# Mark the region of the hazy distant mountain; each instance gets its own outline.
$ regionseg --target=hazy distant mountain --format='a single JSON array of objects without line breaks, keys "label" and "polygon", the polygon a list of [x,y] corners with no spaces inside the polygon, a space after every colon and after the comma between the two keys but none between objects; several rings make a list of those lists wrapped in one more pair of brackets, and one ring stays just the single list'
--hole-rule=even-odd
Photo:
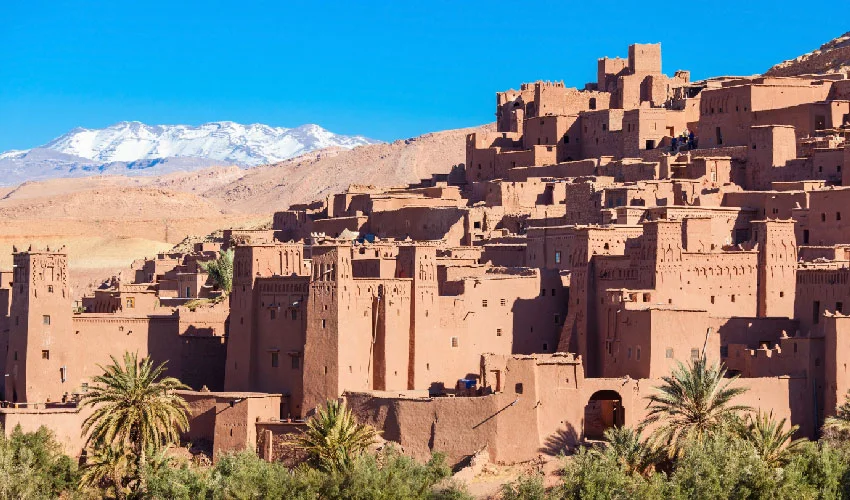
[{"label": "hazy distant mountain", "polygon": [[379,142],[360,136],[348,136],[335,134],[317,125],[310,124],[291,129],[258,124],[244,125],[232,122],[212,122],[198,126],[176,125],[148,125],[138,122],[121,122],[106,128],[96,129],[76,128],[40,147],[27,150],[10,151],[0,154],[0,184],[10,185],[25,181],[60,177],[105,174],[162,174],[180,170],[191,170],[217,165],[236,165],[247,167],[278,162],[309,152],[329,147],[351,148]]}]

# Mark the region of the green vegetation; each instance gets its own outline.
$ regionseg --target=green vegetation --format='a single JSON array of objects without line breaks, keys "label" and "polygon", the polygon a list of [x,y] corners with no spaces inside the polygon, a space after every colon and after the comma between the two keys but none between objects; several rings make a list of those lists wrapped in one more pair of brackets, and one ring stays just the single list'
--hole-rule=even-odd
[{"label": "green vegetation", "polygon": [[308,455],[310,464],[317,469],[329,472],[339,472],[348,469],[355,458],[363,454],[375,441],[377,433],[371,426],[358,423],[352,413],[345,404],[335,400],[329,400],[324,409],[320,409],[308,422],[306,431],[297,436],[292,445],[297,448],[305,451]]},{"label": "green vegetation", "polygon": [[[306,430],[289,444],[307,453],[308,461],[294,468],[264,461],[250,451],[226,455],[210,467],[168,452],[186,426],[186,404],[175,392],[183,384],[164,375],[164,367],[127,353],[121,362],[115,359],[94,382],[83,403],[94,408],[84,427],[89,443],[81,468],[62,452],[51,432],[44,428],[27,434],[17,427],[8,437],[0,431],[0,500],[56,498],[234,499],[469,499],[465,489],[450,481],[451,470],[439,453],[424,465],[404,455],[390,445],[373,452],[378,432],[358,422],[349,408],[337,401],[330,401],[309,422]],[[731,388],[722,368],[699,362],[677,368],[650,399],[650,417],[642,424],[655,423],[656,431],[644,437],[644,428],[608,428],[601,444],[580,448],[566,459],[559,484],[547,490],[541,475],[522,477],[500,488],[502,500],[537,499],[801,499],[850,499],[850,445],[846,438],[850,398],[825,425],[826,435],[820,442],[792,439],[797,429],[769,413],[753,413],[732,401],[743,390]]]},{"label": "green vegetation", "polygon": [[[845,440],[850,413],[850,398],[838,411],[838,416],[828,419],[824,429],[834,431],[819,442],[792,439],[797,426],[786,427],[785,419],[775,420],[772,413],[751,413],[748,408],[734,404],[733,398],[746,390],[732,386],[734,379],[725,378],[725,370],[718,366],[708,366],[702,358],[690,364],[678,366],[650,398],[649,414],[640,429],[609,429],[600,445],[582,448],[566,460],[561,484],[549,491],[544,491],[538,478],[523,478],[503,488],[503,498],[561,499],[739,499],[850,499],[850,443]],[[646,441],[640,437],[643,425],[656,424],[656,431]]]},{"label": "green vegetation", "polygon": [[679,454],[685,443],[694,440],[698,441],[725,429],[734,422],[737,415],[750,408],[730,403],[735,397],[747,391],[744,387],[730,387],[737,377],[725,378],[726,370],[718,365],[709,365],[703,356],[688,365],[679,364],[670,376],[663,377],[664,384],[657,388],[657,393],[650,397],[649,411],[644,424],[659,424],[655,434],[668,448],[671,456]]},{"label": "green vegetation", "polygon": [[122,365],[112,356],[112,364],[103,367],[104,373],[93,378],[94,383],[82,399],[82,406],[93,406],[93,413],[83,421],[83,434],[88,436],[87,443],[92,458],[85,465],[81,481],[84,486],[109,488],[120,498],[129,495],[135,496],[145,491],[145,473],[149,460],[171,445],[179,443],[180,433],[188,428],[187,403],[174,391],[189,388],[174,377],[164,377],[165,363],[155,367],[149,357],[138,361],[136,353],[125,353]]},{"label": "green vegetation", "polygon": [[232,248],[227,250],[220,250],[218,257],[214,260],[201,263],[201,267],[209,274],[210,278],[217,288],[222,291],[223,295],[229,295],[232,290],[233,276],[233,268],[234,252]]}]

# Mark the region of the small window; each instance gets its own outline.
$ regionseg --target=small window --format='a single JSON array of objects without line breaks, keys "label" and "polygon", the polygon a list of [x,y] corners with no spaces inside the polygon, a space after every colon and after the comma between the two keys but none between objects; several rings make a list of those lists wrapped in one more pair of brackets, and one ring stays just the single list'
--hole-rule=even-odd
[{"label": "small window", "polygon": [[135,298],[133,297],[127,297],[126,300],[126,307],[129,308],[134,308],[135,306]]},{"label": "small window", "polygon": [[813,315],[812,321],[815,325],[819,323],[820,315],[820,305],[819,301],[815,301],[814,300],[812,309]]},{"label": "small window", "polygon": [[61,383],[65,383],[67,379],[67,370],[66,366],[62,366],[61,368],[60,366],[60,379]]},{"label": "small window", "polygon": [[49,293],[53,293],[54,292],[54,288],[53,285],[48,285],[48,291]]},{"label": "small window", "polygon": [[482,307],[486,307],[485,308],[488,306],[488,302],[485,298],[483,301],[482,299]]},{"label": "small window", "polygon": [[276,319],[276,312],[277,312],[275,308],[272,308],[270,311],[270,319],[272,320]]},{"label": "small window", "polygon": [[292,309],[290,310],[291,320],[297,320],[297,311],[296,309]]},{"label": "small window", "polygon": [[46,325],[50,325],[51,323],[51,319],[49,315],[43,315],[43,324]]},{"label": "small window", "polygon": [[665,357],[668,359],[672,359],[674,353],[672,348],[667,348],[665,352]]},{"label": "small window", "polygon": [[720,356],[723,358],[728,358],[728,345],[722,345],[720,348]]},{"label": "small window", "polygon": [[457,348],[459,344],[459,342],[458,337],[454,336],[452,337],[451,338],[451,347],[453,348]]},{"label": "small window", "polygon": [[822,213],[821,216],[821,221],[824,222],[825,222],[826,218],[825,213]]},{"label": "small window", "polygon": [[693,348],[691,350],[691,361],[694,362],[698,361],[700,357],[700,354],[699,349]]},{"label": "small window", "polygon": [[324,329],[326,328],[326,321],[327,320],[323,319],[321,321],[321,328]]},{"label": "small window", "polygon": [[541,296],[546,296],[546,289],[541,289]]},{"label": "small window", "polygon": [[186,293],[185,297],[188,298],[192,297],[191,296],[191,287],[187,286],[186,289]]},{"label": "small window", "polygon": [[481,222],[479,221],[475,221],[473,224],[474,229],[481,229]]},{"label": "small window", "polygon": [[291,365],[292,369],[300,369],[300,356],[292,356],[291,359]]},{"label": "small window", "polygon": [[784,291],[780,291],[779,293],[779,297],[784,297]]},{"label": "small window", "polygon": [[710,303],[713,304],[715,303],[715,296],[711,296],[710,299]]},{"label": "small window", "polygon": [[14,360],[17,361],[18,359],[18,353],[16,350],[14,353]]},{"label": "small window", "polygon": [[835,312],[840,313],[844,312],[843,311],[843,302],[836,302],[835,308]]},{"label": "small window", "polygon": [[42,359],[48,360],[50,359],[50,355],[49,350],[43,350],[42,349],[41,354]]},{"label": "small window", "polygon": [[631,359],[632,355],[632,349],[630,346],[627,350],[627,359]]},{"label": "small window", "polygon": [[555,314],[554,317],[554,324],[559,324],[560,322],[560,318],[558,314]]},{"label": "small window", "polygon": [[515,386],[515,393],[518,394],[522,394],[523,392],[523,384],[521,383],[516,383]]},{"label": "small window", "polygon": [[501,328],[497,328],[496,333],[496,335],[500,337],[501,335],[502,337],[502,330]]},{"label": "small window", "polygon": [[636,360],[639,361],[640,361],[641,357],[641,347],[638,346],[636,349]]},{"label": "small window", "polygon": [[272,352],[271,355],[271,366],[276,369],[279,365],[279,353],[277,352]]},{"label": "small window", "polygon": [[506,306],[506,299],[502,298],[504,299],[500,299],[500,305],[502,306]]},{"label": "small window", "polygon": [[561,261],[561,253],[560,251],[556,251],[555,254],[555,263],[560,263]]},{"label": "small window", "polygon": [[551,290],[551,294],[553,297],[556,296],[556,289],[554,288]]},{"label": "small window", "polygon": [[836,220],[839,221],[841,220],[841,212],[836,212]]},{"label": "small window", "polygon": [[543,343],[543,345],[542,350],[545,351],[543,352],[548,351],[548,343]]},{"label": "small window", "polygon": [[733,302],[733,304],[736,300],[736,296],[734,294],[732,295],[731,296],[731,302]]}]

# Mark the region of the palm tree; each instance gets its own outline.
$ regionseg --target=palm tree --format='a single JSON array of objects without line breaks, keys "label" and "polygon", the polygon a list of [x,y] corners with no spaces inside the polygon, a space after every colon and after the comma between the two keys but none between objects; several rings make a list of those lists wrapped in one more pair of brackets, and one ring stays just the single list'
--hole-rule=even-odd
[{"label": "palm tree", "polygon": [[324,409],[319,409],[315,415],[308,421],[306,430],[294,438],[293,446],[306,452],[313,465],[325,471],[334,472],[346,470],[351,464],[353,460],[375,442],[378,433],[373,427],[365,424],[358,423],[352,412],[344,403],[337,400],[328,400]]},{"label": "palm tree", "polygon": [[126,497],[131,490],[132,472],[131,456],[116,447],[104,445],[88,450],[90,452],[86,457],[80,478],[79,487],[84,488],[91,488],[102,491],[113,490],[115,498],[121,499]]},{"label": "palm tree", "polygon": [[690,439],[700,440],[707,435],[726,427],[738,412],[749,410],[747,406],[730,404],[732,399],[746,392],[746,387],[730,387],[737,376],[724,380],[726,369],[716,364],[708,365],[706,358],[702,356],[687,365],[680,363],[670,376],[663,377],[664,384],[657,388],[657,393],[649,397],[649,411],[642,425],[659,424],[654,434],[668,445],[671,457],[679,454],[686,441]]},{"label": "palm tree", "polygon": [[796,452],[808,440],[804,439],[793,440],[793,436],[800,427],[795,425],[785,430],[786,419],[784,418],[778,421],[774,420],[772,411],[768,413],[759,412],[755,415],[748,415],[746,425],[742,427],[739,433],[740,437],[752,445],[756,452],[770,467],[777,468],[782,466],[790,460],[792,454]]},{"label": "palm tree", "polygon": [[93,378],[94,384],[82,398],[82,406],[92,406],[94,412],[83,421],[83,435],[88,435],[87,445],[99,453],[103,447],[114,448],[118,453],[133,454],[135,471],[141,480],[148,453],[160,451],[163,447],[179,441],[179,433],[188,429],[187,402],[174,391],[189,388],[174,377],[164,377],[165,362],[154,367],[151,358],[144,358],[138,362],[136,353],[124,353],[123,366],[111,355],[112,364],[101,368],[105,373]]},{"label": "palm tree", "polygon": [[655,445],[651,440],[642,440],[642,428],[633,429],[624,426],[610,428],[605,431],[603,436],[605,443],[601,451],[597,452],[604,458],[616,464],[626,473],[645,475],[651,474],[655,465],[663,460],[663,450]]},{"label": "palm tree", "polygon": [[836,415],[831,417],[826,418],[823,427],[824,433],[829,436],[841,437],[850,434],[850,390],[844,400],[846,401],[842,405],[836,408]]},{"label": "palm tree", "polygon": [[202,269],[207,271],[213,283],[222,291],[225,296],[229,294],[232,289],[234,252],[232,248],[227,250],[220,250],[218,257],[211,261],[199,263]]}]

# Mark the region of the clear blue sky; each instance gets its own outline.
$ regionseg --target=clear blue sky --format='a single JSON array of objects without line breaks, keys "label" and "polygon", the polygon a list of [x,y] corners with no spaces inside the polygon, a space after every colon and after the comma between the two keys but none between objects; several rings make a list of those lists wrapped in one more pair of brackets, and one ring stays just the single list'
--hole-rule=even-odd
[{"label": "clear blue sky", "polygon": [[493,120],[494,93],[536,79],[564,80],[571,87],[594,79],[598,56],[625,56],[630,42],[662,42],[664,72],[690,68],[693,78],[762,72],[774,63],[806,52],[850,29],[840,4],[814,4],[808,10],[800,2],[749,0],[730,2],[616,2],[612,1],[492,2],[461,0],[428,3],[411,0],[381,2],[247,1],[71,1],[1,0],[0,5],[0,151],[38,146],[76,126],[98,128],[123,120],[173,124],[227,120],[283,126],[317,123],[335,132],[391,140],[442,129],[475,125]]}]

